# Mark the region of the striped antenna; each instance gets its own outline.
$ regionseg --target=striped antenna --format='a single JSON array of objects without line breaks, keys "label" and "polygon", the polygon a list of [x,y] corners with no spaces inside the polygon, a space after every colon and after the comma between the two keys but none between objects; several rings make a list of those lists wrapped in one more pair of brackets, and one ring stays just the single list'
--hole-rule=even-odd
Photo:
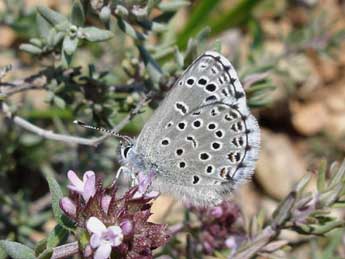
[{"label": "striped antenna", "polygon": [[106,134],[121,138],[127,141],[127,142],[131,142],[129,137],[122,135],[112,130],[107,129],[100,127],[98,127],[86,124],[83,122],[78,120],[74,120],[73,123],[85,128],[90,129],[96,130]]}]

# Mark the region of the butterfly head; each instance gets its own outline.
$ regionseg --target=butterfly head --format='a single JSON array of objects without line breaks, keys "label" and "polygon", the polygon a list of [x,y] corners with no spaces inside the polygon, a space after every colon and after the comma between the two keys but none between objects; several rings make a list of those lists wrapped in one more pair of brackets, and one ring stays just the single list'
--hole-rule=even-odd
[{"label": "butterfly head", "polygon": [[132,138],[127,137],[122,140],[121,139],[120,146],[120,150],[122,159],[126,161],[131,153],[134,146],[134,142]]}]

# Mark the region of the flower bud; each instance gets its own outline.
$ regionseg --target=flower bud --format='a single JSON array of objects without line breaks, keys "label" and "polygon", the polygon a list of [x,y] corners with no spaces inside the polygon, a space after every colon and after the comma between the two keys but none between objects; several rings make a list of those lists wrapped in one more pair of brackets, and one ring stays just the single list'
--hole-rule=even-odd
[{"label": "flower bud", "polygon": [[68,216],[75,217],[76,215],[76,206],[71,199],[67,197],[63,197],[60,201],[60,207]]},{"label": "flower bud", "polygon": [[120,223],[121,230],[122,228],[123,233],[125,236],[131,234],[131,233],[133,229],[133,223],[129,220],[125,220]]}]

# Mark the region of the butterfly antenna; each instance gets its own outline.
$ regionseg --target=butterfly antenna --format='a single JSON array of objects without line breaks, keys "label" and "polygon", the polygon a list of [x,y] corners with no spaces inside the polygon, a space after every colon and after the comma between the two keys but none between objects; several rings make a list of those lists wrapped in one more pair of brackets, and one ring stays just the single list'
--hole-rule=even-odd
[{"label": "butterfly antenna", "polygon": [[74,120],[73,123],[78,125],[84,128],[96,130],[103,133],[117,137],[121,138],[127,141],[128,142],[130,142],[130,138],[126,136],[120,134],[112,130],[107,129],[100,127],[98,127],[86,124],[83,122],[78,120]]}]

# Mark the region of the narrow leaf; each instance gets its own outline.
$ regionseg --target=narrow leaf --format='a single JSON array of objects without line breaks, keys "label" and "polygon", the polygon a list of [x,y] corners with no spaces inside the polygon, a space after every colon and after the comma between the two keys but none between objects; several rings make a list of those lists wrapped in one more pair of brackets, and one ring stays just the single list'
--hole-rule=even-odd
[{"label": "narrow leaf", "polygon": [[19,47],[20,50],[25,51],[31,54],[38,55],[42,53],[42,50],[38,47],[31,44],[21,44]]},{"label": "narrow leaf", "polygon": [[47,245],[47,238],[45,238],[41,240],[36,244],[35,249],[35,254],[38,255],[40,254],[46,249]]},{"label": "narrow leaf", "polygon": [[273,214],[273,223],[277,226],[279,226],[289,219],[291,215],[291,210],[296,200],[296,192],[294,191],[292,192],[290,192],[288,196],[282,201],[276,209]]},{"label": "narrow leaf", "polygon": [[139,49],[140,55],[143,60],[148,72],[150,77],[153,82],[158,83],[163,75],[162,72],[162,71],[158,63],[154,60],[149,52],[143,46],[139,45],[137,45],[138,49]]},{"label": "narrow leaf", "polygon": [[68,23],[68,19],[59,13],[47,7],[43,6],[38,6],[37,9],[38,13],[48,22],[53,26],[55,26],[61,23]]},{"label": "narrow leaf", "polygon": [[139,41],[143,41],[145,38],[143,34],[139,32],[138,32],[128,23],[124,20],[120,18],[118,18],[118,24],[119,28],[127,34],[134,39]]},{"label": "narrow leaf", "polygon": [[64,109],[66,107],[66,103],[65,102],[63,98],[62,100],[62,98],[58,96],[54,96],[53,101],[56,106],[62,109]]},{"label": "narrow leaf", "polygon": [[49,259],[51,258],[53,253],[53,249],[51,248],[49,249],[47,249],[42,252],[37,258],[38,259]]},{"label": "narrow leaf", "polygon": [[339,169],[332,175],[332,178],[329,184],[329,188],[332,188],[338,184],[344,181],[345,181],[345,159],[341,164]]},{"label": "narrow leaf", "polygon": [[63,49],[68,55],[72,55],[76,50],[77,48],[79,39],[76,37],[65,36],[64,40],[63,41]]},{"label": "narrow leaf", "polygon": [[39,34],[41,38],[46,38],[48,35],[50,30],[53,28],[51,24],[38,13],[37,12],[36,21],[36,22]]},{"label": "narrow leaf", "polygon": [[1,240],[0,242],[0,246],[7,254],[9,256],[14,259],[35,259],[35,255],[33,250],[30,248],[22,244],[16,242],[4,240]]},{"label": "narrow leaf", "polygon": [[59,205],[59,202],[63,195],[62,191],[55,178],[53,170],[47,165],[42,166],[42,170],[45,176],[49,186],[50,191],[52,198],[52,206],[54,218],[56,219],[59,224],[68,230],[72,230],[73,223],[64,215],[63,215]]},{"label": "narrow leaf", "polygon": [[84,38],[89,41],[94,42],[105,41],[111,39],[114,35],[111,31],[107,30],[100,29],[95,27],[86,27],[80,29],[82,33],[83,38]]},{"label": "narrow leaf", "polygon": [[72,15],[71,19],[72,23],[73,24],[79,27],[79,26],[83,26],[85,22],[85,14],[83,6],[80,0],[74,0],[73,6],[72,9]]},{"label": "narrow leaf", "polygon": [[73,57],[72,55],[68,55],[65,51],[62,51],[61,54],[61,63],[62,67],[66,68],[70,67],[70,66],[72,62],[72,57]]},{"label": "narrow leaf", "polygon": [[52,232],[49,234],[47,242],[47,248],[53,248],[59,245],[65,241],[66,241],[69,233],[69,231],[59,225],[56,225]]},{"label": "narrow leaf", "polygon": [[317,188],[319,192],[324,192],[326,189],[326,177],[327,165],[327,161],[325,160],[321,160],[321,161],[318,172],[317,181]]},{"label": "narrow leaf", "polygon": [[[158,5],[158,7],[161,11],[166,12],[175,12],[182,8],[187,6],[191,4],[190,3],[189,1],[177,0],[178,1],[160,2]],[[153,2],[152,0],[151,2]]]}]

